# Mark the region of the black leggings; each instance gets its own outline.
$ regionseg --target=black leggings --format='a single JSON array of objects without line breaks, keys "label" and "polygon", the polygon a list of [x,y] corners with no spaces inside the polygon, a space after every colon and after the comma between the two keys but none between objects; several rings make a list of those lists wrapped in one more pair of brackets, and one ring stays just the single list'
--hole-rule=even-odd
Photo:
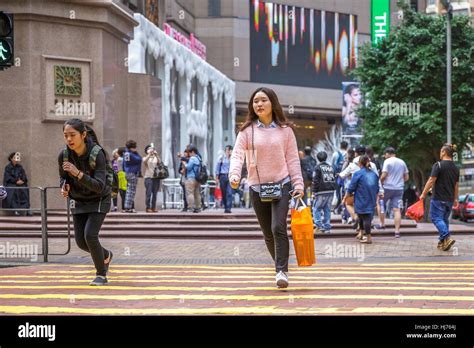
[{"label": "black leggings", "polygon": [[99,231],[107,214],[103,213],[86,213],[84,214],[77,214],[73,215],[74,231],[76,242],[79,248],[91,254],[96,270],[96,275],[106,276],[104,260],[109,257],[109,251],[108,251],[102,247],[99,241]]},{"label": "black leggings", "polygon": [[260,200],[259,193],[250,189],[253,206],[259,222],[259,224],[263,232],[266,245],[269,252],[275,263],[276,272],[282,271],[288,273],[289,246],[289,239],[287,229],[287,221],[289,206],[290,194],[289,196],[290,184],[283,185],[281,200],[269,202],[263,202]]},{"label": "black leggings", "polygon": [[370,235],[371,233],[371,227],[373,216],[373,214],[358,214],[359,222],[359,228],[360,230],[364,230],[364,234],[366,235]]}]

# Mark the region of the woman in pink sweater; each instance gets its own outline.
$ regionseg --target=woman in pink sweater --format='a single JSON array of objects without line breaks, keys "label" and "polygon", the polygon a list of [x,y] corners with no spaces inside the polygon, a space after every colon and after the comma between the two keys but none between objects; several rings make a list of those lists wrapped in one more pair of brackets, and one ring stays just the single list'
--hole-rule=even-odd
[{"label": "woman in pink sweater", "polygon": [[[288,288],[288,278],[289,240],[287,232],[287,220],[290,196],[303,196],[304,186],[296,140],[291,124],[284,113],[275,92],[268,88],[263,87],[256,90],[252,95],[249,102],[247,119],[241,128],[236,140],[230,163],[229,177],[232,187],[237,187],[241,178],[242,167],[245,159],[248,167],[248,182],[251,188],[250,193],[254,209],[263,232],[266,245],[275,263],[276,271],[276,283],[279,288]],[[269,201],[262,201],[260,195],[260,185],[268,183],[281,184],[281,196]]]}]

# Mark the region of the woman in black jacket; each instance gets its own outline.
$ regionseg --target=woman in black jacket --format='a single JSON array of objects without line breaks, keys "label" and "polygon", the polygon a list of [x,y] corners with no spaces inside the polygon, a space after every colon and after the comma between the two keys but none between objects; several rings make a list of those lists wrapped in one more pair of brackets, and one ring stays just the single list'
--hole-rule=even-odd
[{"label": "woman in black jacket", "polygon": [[[28,185],[28,179],[25,170],[19,162],[21,161],[21,155],[17,152],[13,152],[7,157],[10,163],[5,167],[3,183],[7,191],[7,196],[3,203],[3,208],[20,209],[29,209],[30,207],[29,190],[27,189]],[[25,215],[25,211],[20,212],[16,211],[13,213],[18,216],[21,215]],[[9,187],[26,187],[23,189],[9,189]],[[33,214],[29,211],[26,213],[30,216]]]},{"label": "woman in black jacket", "polygon": [[106,285],[108,281],[106,277],[113,254],[101,246],[98,235],[104,220],[111,207],[111,188],[107,181],[107,153],[102,149],[95,156],[90,154],[95,146],[99,144],[95,132],[80,119],[71,119],[64,124],[63,128],[65,141],[67,145],[65,149],[60,152],[58,159],[60,179],[63,197],[68,197],[73,217],[75,239],[79,248],[90,253],[96,269],[96,278],[89,285]]}]

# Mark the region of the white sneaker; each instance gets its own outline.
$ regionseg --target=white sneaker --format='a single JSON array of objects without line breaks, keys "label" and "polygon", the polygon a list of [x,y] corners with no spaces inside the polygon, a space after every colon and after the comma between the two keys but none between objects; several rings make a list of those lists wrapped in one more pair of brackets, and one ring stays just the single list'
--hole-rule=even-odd
[{"label": "white sneaker", "polygon": [[283,271],[279,271],[276,276],[276,284],[278,288],[287,288],[289,284],[288,277]]}]

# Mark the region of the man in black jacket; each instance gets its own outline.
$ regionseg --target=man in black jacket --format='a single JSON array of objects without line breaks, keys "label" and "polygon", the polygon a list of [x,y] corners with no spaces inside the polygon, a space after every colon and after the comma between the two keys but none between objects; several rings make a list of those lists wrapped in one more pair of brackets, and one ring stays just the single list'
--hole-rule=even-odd
[{"label": "man in black jacket", "polygon": [[[319,164],[315,168],[312,181],[313,199],[313,217],[316,232],[330,233],[331,227],[330,223],[332,202],[336,187],[335,175],[333,167],[326,162],[327,158],[327,152],[322,151],[317,154],[317,157]],[[324,214],[324,221],[321,221],[321,210]]]}]

